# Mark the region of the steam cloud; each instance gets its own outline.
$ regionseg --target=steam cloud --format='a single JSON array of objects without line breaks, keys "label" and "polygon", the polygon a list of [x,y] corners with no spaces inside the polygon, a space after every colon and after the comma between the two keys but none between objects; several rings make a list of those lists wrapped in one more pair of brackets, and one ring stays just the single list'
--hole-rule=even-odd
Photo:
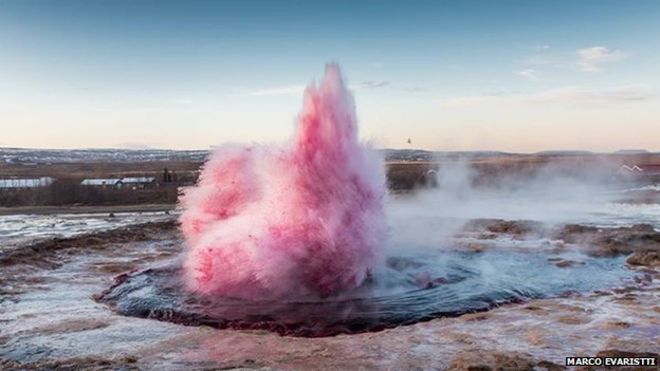
[{"label": "steam cloud", "polygon": [[184,268],[184,277],[189,288],[196,292],[244,298],[279,298],[311,294],[326,296],[359,286],[376,266],[380,260],[379,247],[383,241],[386,227],[384,211],[386,193],[383,161],[378,154],[358,141],[353,97],[346,88],[338,64],[328,64],[320,86],[310,85],[305,92],[304,106],[291,141],[281,146],[259,146],[243,147],[226,145],[217,149],[203,169],[197,186],[187,190],[180,200],[184,210],[180,222],[188,247]]}]

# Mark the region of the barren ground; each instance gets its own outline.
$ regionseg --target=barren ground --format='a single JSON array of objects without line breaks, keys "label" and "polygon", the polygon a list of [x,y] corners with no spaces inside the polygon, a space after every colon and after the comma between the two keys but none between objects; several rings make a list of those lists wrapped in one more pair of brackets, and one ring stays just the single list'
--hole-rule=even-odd
[{"label": "barren ground", "polygon": [[[0,368],[9,369],[290,369],[346,370],[363,369],[414,369],[503,370],[562,369],[565,356],[592,356],[606,352],[660,353],[660,277],[657,256],[646,264],[629,266],[639,273],[637,280],[599,292],[507,305],[485,312],[465,315],[457,318],[442,318],[378,332],[318,338],[283,337],[266,331],[218,330],[206,327],[190,327],[152,320],[120,316],[94,300],[95,295],[107,288],[117,274],[170,259],[180,253],[180,238],[173,222],[162,222],[63,240],[45,241],[1,257],[0,291]],[[487,242],[493,239],[490,234],[521,236],[536,230],[533,224],[482,219],[468,225],[463,233]],[[658,251],[658,232],[638,227],[601,232],[585,231],[593,242],[606,235],[605,239],[615,245],[617,240],[653,242],[643,244],[644,249]],[[595,251],[629,255],[632,251],[615,250],[590,244]],[[552,233],[565,233],[569,226]]]}]

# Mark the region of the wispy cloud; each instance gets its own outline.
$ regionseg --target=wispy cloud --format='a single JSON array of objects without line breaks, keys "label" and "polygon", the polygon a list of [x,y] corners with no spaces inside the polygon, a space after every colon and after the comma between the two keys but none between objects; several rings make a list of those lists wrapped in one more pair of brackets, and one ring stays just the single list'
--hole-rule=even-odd
[{"label": "wispy cloud", "polygon": [[530,81],[538,81],[538,74],[536,70],[532,69],[523,69],[525,70],[516,71],[515,74]]},{"label": "wispy cloud", "polygon": [[531,66],[556,68],[568,70],[577,70],[585,72],[595,72],[602,71],[607,66],[624,60],[629,57],[629,53],[618,49],[612,49],[602,46],[594,46],[572,51],[563,51],[549,52],[549,48],[536,48],[538,52],[521,60],[521,64]]},{"label": "wispy cloud", "polygon": [[578,68],[583,71],[588,72],[597,72],[602,70],[605,65],[624,60],[628,57],[628,53],[623,51],[600,46],[594,46],[592,47],[584,48],[577,51],[578,59]]},{"label": "wispy cloud", "polygon": [[545,50],[550,49],[550,45],[546,44],[543,44],[535,46],[535,49],[538,50]]},{"label": "wispy cloud", "polygon": [[289,85],[291,86],[286,86],[270,88],[261,89],[250,92],[248,95],[253,96],[275,96],[296,95],[300,95],[304,91],[305,87],[304,85]]},{"label": "wispy cloud", "polygon": [[390,85],[391,84],[387,81],[364,81],[359,83],[350,85],[351,88],[356,89],[373,89],[385,87]]},{"label": "wispy cloud", "polygon": [[588,89],[572,86],[528,93],[508,94],[467,96],[445,99],[440,102],[443,107],[450,108],[473,107],[491,105],[549,104],[556,104],[572,106],[583,106],[603,104],[613,104],[648,100],[653,98],[653,93],[649,86],[641,84],[634,84],[600,89]]}]

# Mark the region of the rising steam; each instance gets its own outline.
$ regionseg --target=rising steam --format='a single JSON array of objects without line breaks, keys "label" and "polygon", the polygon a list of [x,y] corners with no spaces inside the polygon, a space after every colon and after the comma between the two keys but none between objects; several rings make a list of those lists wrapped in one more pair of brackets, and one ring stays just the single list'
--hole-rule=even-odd
[{"label": "rising steam", "polygon": [[311,85],[306,89],[303,110],[298,119],[293,139],[281,146],[220,146],[204,167],[197,186],[187,190],[180,200],[184,210],[180,220],[188,247],[184,269],[187,286],[196,292],[246,298],[278,298],[308,294],[329,295],[359,286],[375,267],[380,258],[379,251],[385,232],[384,204],[386,191],[382,158],[359,142],[353,98],[343,81],[338,64],[328,64],[320,86]]}]

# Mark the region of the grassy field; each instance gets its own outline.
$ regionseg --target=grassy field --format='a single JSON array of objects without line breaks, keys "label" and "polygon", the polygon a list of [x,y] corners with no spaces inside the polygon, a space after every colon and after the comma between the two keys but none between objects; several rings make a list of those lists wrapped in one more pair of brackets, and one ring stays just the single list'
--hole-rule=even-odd
[{"label": "grassy field", "polygon": [[[180,187],[194,184],[203,163],[192,161],[144,161],[140,162],[86,162],[64,163],[0,163],[0,179],[51,177],[58,180],[51,187],[32,190],[0,191],[0,207],[61,206],[82,206],[143,205],[152,204],[171,205],[176,203]],[[387,184],[390,191],[399,192],[434,185],[438,172],[444,176],[465,176],[454,173],[469,169],[471,182],[477,186],[497,186],[504,179],[528,179],[544,171],[574,177],[602,176],[605,182],[608,176],[616,177],[627,176],[619,171],[621,165],[637,165],[643,168],[656,169],[655,173],[651,171],[630,175],[630,180],[648,184],[660,182],[660,154],[609,154],[605,155],[583,154],[568,155],[544,154],[495,154],[491,156],[465,157],[449,157],[439,158],[435,161],[387,161]],[[103,189],[81,186],[80,182],[87,178],[119,178],[133,176],[148,176],[157,178],[158,186],[148,189]],[[164,168],[176,175],[173,183],[162,183]]]}]

